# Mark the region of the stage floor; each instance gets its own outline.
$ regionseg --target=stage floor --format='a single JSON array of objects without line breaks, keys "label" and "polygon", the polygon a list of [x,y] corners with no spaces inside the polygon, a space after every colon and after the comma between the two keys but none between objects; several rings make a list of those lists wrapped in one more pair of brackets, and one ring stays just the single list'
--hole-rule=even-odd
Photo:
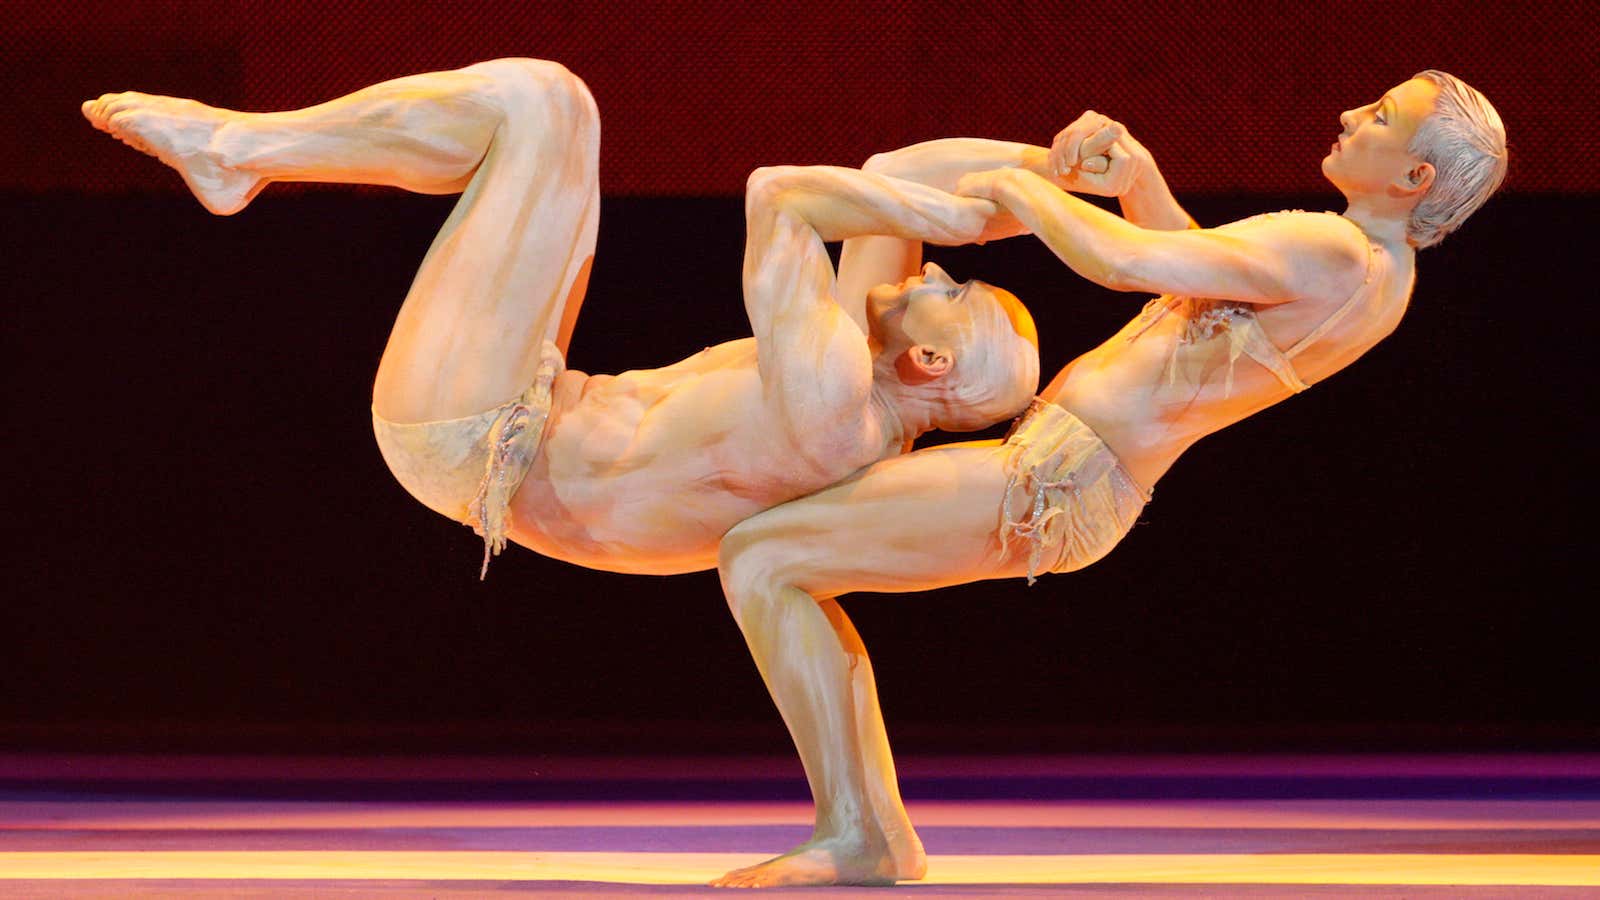
[{"label": "stage floor", "polygon": [[[704,896],[706,880],[787,849],[808,837],[810,808],[796,762],[782,758],[394,758],[32,755],[0,757],[0,897],[503,897],[516,894]],[[1320,897],[1600,897],[1600,755],[1478,756],[1172,756],[907,758],[901,762],[903,793],[930,856],[927,880],[901,886],[917,896]],[[848,895],[870,889],[786,889],[788,894]]]}]

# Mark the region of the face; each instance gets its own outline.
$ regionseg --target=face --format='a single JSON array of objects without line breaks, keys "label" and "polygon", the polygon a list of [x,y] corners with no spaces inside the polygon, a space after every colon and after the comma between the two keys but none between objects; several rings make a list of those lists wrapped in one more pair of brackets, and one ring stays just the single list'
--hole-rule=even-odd
[{"label": "face", "polygon": [[1342,130],[1330,153],[1323,160],[1322,169],[1326,177],[1348,197],[1363,194],[1388,194],[1394,188],[1416,187],[1418,180],[1427,178],[1432,168],[1406,150],[1419,126],[1433,112],[1438,93],[1437,85],[1422,79],[1412,79],[1390,90],[1375,102],[1340,114]]},{"label": "face", "polygon": [[934,263],[927,263],[920,274],[896,285],[881,284],[867,292],[867,308],[873,335],[888,349],[895,352],[916,345],[950,347],[961,330],[970,324],[970,313],[966,304],[974,285],[957,283]]}]

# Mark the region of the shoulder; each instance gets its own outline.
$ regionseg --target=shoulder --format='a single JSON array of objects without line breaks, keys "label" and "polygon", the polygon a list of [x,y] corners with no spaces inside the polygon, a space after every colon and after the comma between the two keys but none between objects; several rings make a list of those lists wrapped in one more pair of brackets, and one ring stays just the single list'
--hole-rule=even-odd
[{"label": "shoulder", "polygon": [[1344,217],[1330,212],[1306,212],[1297,210],[1259,215],[1218,227],[1217,231],[1254,244],[1282,259],[1287,267],[1297,296],[1306,299],[1345,299],[1366,279],[1372,245],[1357,225]]},{"label": "shoulder", "polygon": [[1360,227],[1342,216],[1330,212],[1315,213],[1295,210],[1257,215],[1221,226],[1216,231],[1238,237],[1260,241],[1280,248],[1322,258],[1331,263],[1360,263],[1364,266],[1370,244]]}]

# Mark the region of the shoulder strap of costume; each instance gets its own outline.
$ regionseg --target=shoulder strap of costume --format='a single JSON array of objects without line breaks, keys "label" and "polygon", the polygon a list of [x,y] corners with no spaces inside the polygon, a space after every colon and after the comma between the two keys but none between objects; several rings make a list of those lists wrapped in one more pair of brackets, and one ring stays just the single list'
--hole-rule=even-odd
[{"label": "shoulder strap of costume", "polygon": [[[1366,293],[1374,278],[1375,259],[1379,249],[1353,221],[1349,224],[1357,229],[1368,248],[1366,271],[1363,281],[1343,304],[1319,325],[1303,338],[1285,351],[1284,355],[1291,359],[1320,339],[1357,306]],[[1350,222],[1340,216],[1343,221]]]}]

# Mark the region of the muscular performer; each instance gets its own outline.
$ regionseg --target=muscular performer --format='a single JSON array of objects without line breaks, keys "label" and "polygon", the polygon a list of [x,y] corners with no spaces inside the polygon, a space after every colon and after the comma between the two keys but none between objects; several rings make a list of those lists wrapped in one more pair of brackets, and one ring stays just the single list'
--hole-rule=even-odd
[{"label": "muscular performer", "polygon": [[[380,448],[396,479],[423,504],[484,534],[484,567],[508,538],[546,555],[598,569],[663,574],[711,568],[726,529],[756,512],[823,487],[876,460],[902,452],[911,439],[931,428],[971,430],[1006,419],[1025,407],[1039,380],[1036,342],[1028,313],[1011,294],[976,281],[958,285],[932,264],[917,274],[921,239],[956,244],[977,240],[996,207],[879,174],[827,167],[758,169],[747,186],[744,299],[755,338],[724,343],[666,368],[593,376],[563,367],[565,352],[586,286],[597,234],[599,122],[584,83],[554,62],[508,59],[390,81],[309,109],[261,115],[221,110],[188,100],[133,93],[109,94],[82,106],[92,124],[177,169],[202,204],[217,214],[237,213],[271,180],[384,184],[427,193],[463,193],[424,259],[395,323],[376,375],[372,413]],[[1021,163],[1016,145],[956,142],[964,152],[917,155],[921,180],[953,182],[963,172]],[[846,242],[837,279],[823,241],[892,234]]]},{"label": "muscular performer", "polygon": [[923,876],[925,853],[902,806],[865,648],[835,598],[850,591],[907,592],[979,580],[1078,569],[1107,554],[1134,522],[1158,479],[1197,440],[1287,398],[1344,368],[1395,329],[1412,294],[1415,250],[1435,244],[1494,193],[1506,170],[1505,135],[1499,117],[1483,96],[1449,74],[1428,70],[1339,118],[1343,129],[1321,169],[1348,202],[1343,215],[1293,212],[1254,217],[1214,229],[1197,229],[1167,191],[1148,153],[1116,124],[1089,113],[1060,135],[1050,154],[1061,169],[1079,165],[1087,142],[1112,136],[1107,177],[1123,195],[1123,219],[1069,195],[1033,172],[1018,169],[979,173],[963,178],[956,193],[995,200],[1080,275],[1113,290],[1161,293],[1116,335],[1063,368],[1005,441],[940,447],[884,461],[838,485],[756,516],[733,529],[723,541],[719,568],[730,605],[802,759],[817,807],[814,837],[788,854],[722,877],[722,885],[884,883]]}]

